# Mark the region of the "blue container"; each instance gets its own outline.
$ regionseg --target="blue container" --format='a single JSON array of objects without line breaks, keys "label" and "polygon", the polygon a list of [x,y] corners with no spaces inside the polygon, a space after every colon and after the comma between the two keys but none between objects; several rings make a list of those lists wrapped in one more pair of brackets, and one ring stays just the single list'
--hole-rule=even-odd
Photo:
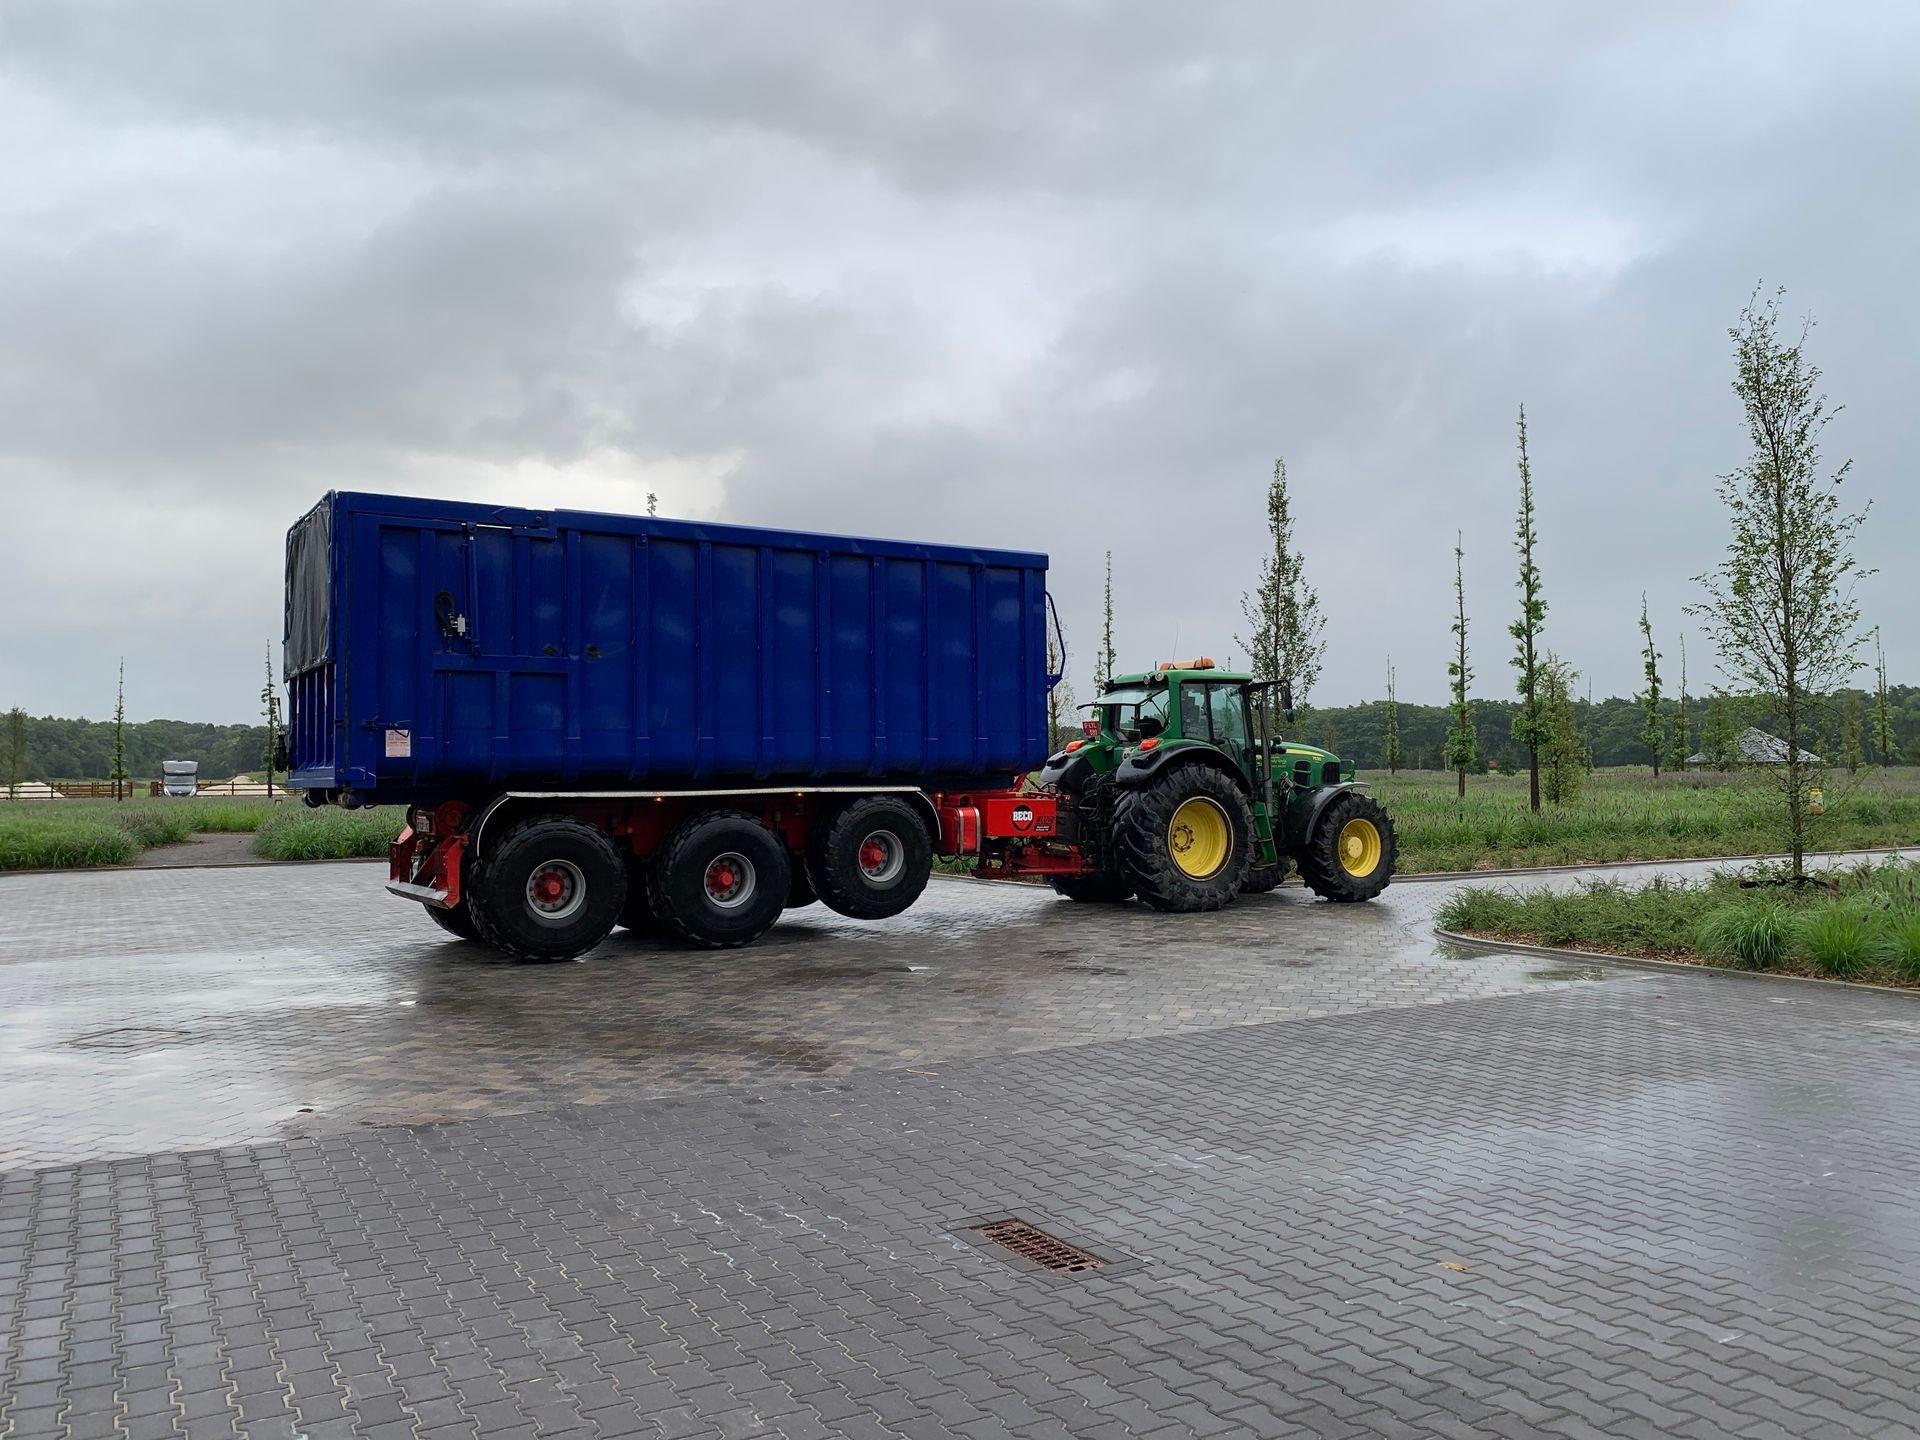
[{"label": "blue container", "polygon": [[475,796],[511,789],[668,790],[874,782],[948,788],[1004,782],[1047,754],[1046,556],[566,511],[538,511],[335,491],[290,530],[287,543],[286,649],[291,785],[381,803]]}]

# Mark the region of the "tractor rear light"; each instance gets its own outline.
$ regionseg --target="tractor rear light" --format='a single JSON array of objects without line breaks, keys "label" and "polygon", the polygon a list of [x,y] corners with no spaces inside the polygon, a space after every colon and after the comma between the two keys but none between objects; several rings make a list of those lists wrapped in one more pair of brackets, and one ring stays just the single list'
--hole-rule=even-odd
[{"label": "tractor rear light", "polygon": [[1065,753],[1075,753],[1082,748],[1085,742],[1082,740],[1075,740],[1069,742],[1065,747]]},{"label": "tractor rear light", "polygon": [[1138,748],[1143,751],[1149,751],[1157,747],[1159,743],[1159,737],[1149,737],[1139,742]]}]

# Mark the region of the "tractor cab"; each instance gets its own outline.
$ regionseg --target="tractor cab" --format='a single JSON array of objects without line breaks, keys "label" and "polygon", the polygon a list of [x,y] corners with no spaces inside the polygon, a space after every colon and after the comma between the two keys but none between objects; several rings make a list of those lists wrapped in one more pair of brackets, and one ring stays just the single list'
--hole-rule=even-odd
[{"label": "tractor cab", "polygon": [[1390,881],[1396,849],[1390,819],[1341,761],[1326,750],[1279,739],[1275,722],[1292,709],[1284,685],[1221,669],[1209,658],[1160,665],[1152,671],[1114,676],[1088,709],[1082,736],[1051,757],[1038,780],[1062,798],[1060,836],[1078,846],[1092,873],[1053,879],[1056,890],[1074,899],[1109,900],[1136,895],[1159,909],[1215,909],[1237,895],[1277,887],[1292,862],[1315,893],[1334,900],[1370,900]]}]

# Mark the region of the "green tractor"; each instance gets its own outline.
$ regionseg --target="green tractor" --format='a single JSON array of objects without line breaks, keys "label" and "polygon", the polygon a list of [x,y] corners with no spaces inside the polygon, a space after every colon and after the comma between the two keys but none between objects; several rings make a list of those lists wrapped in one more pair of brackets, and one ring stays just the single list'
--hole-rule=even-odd
[{"label": "green tractor", "polygon": [[1111,678],[1083,725],[1085,735],[1051,757],[1038,779],[1059,796],[1058,840],[1077,849],[1080,873],[1051,875],[1057,893],[1080,902],[1119,902],[1135,896],[1156,909],[1179,912],[1218,910],[1242,893],[1265,893],[1280,884],[1292,863],[1313,893],[1335,902],[1359,902],[1379,896],[1392,877],[1398,850],[1394,827],[1382,805],[1353,780],[1352,768],[1324,749],[1275,738],[1275,705],[1291,720],[1292,700],[1278,683],[1224,671],[1205,658]]}]

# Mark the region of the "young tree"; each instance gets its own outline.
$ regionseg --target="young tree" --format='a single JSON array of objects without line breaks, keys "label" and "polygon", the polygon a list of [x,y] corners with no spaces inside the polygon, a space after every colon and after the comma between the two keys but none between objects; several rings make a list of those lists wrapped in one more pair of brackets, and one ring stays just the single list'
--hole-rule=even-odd
[{"label": "young tree", "polygon": [[116,704],[113,722],[113,733],[109,779],[113,784],[115,801],[122,800],[125,796],[126,784],[130,778],[126,765],[125,751],[124,659],[119,662],[119,675]]},{"label": "young tree", "polygon": [[281,711],[278,687],[273,674],[272,648],[270,642],[266,649],[265,682],[261,695],[266,731],[261,761],[266,773],[269,799],[274,796],[274,778],[281,727]]},{"label": "young tree", "polygon": [[5,773],[9,799],[15,799],[19,788],[26,778],[27,730],[27,714],[23,708],[16,706],[7,712],[3,755]]},{"label": "young tree", "polygon": [[1547,608],[1541,596],[1541,577],[1534,555],[1537,537],[1524,405],[1520,406],[1518,420],[1518,468],[1520,479],[1520,498],[1515,542],[1520,561],[1517,585],[1521,593],[1521,615],[1508,627],[1517,644],[1511,663],[1518,672],[1517,691],[1523,701],[1510,726],[1513,740],[1528,750],[1530,782],[1530,808],[1537,813],[1541,803],[1541,774],[1540,751],[1551,734],[1540,689],[1540,668],[1537,648]]},{"label": "young tree", "polygon": [[1643,658],[1645,686],[1641,701],[1645,714],[1645,722],[1641,738],[1651,753],[1653,778],[1658,780],[1665,739],[1664,725],[1660,709],[1660,679],[1657,665],[1661,657],[1655,648],[1644,591],[1640,627],[1644,639]]},{"label": "young tree", "polygon": [[1396,775],[1402,756],[1399,734],[1396,683],[1395,673],[1389,656],[1387,687],[1385,742],[1385,760],[1391,775]]},{"label": "young tree", "polygon": [[1570,805],[1578,796],[1587,767],[1587,756],[1578,721],[1572,690],[1575,674],[1568,665],[1549,652],[1540,670],[1542,703],[1548,736],[1542,751],[1542,789],[1547,800],[1557,806]]},{"label": "young tree", "polygon": [[1778,787],[1795,880],[1803,879],[1809,817],[1808,792],[1818,781],[1818,766],[1803,755],[1817,696],[1837,689],[1858,667],[1859,613],[1853,586],[1865,574],[1851,552],[1866,511],[1843,512],[1838,493],[1851,462],[1823,476],[1819,445],[1828,417],[1819,371],[1805,356],[1810,317],[1791,342],[1781,336],[1780,291],[1761,304],[1757,290],[1730,333],[1736,357],[1734,389],[1743,407],[1753,453],[1744,465],[1719,480],[1718,492],[1729,509],[1733,532],[1725,557],[1712,573],[1697,577],[1708,597],[1690,612],[1702,616],[1718,646],[1720,669],[1745,689],[1772,698],[1785,741],[1785,763],[1758,767]]},{"label": "young tree", "polygon": [[1445,758],[1447,766],[1456,772],[1458,797],[1465,799],[1467,772],[1478,765],[1476,734],[1468,698],[1468,688],[1472,679],[1468,647],[1468,620],[1464,605],[1463,557],[1462,537],[1456,534],[1456,615],[1451,628],[1456,638],[1455,657],[1449,662],[1448,671],[1452,684],[1452,722],[1445,737]]},{"label": "young tree", "polygon": [[1840,736],[1841,759],[1850,776],[1856,775],[1864,761],[1862,741],[1862,704],[1859,692],[1850,690],[1843,695]]},{"label": "young tree", "polygon": [[1737,741],[1729,703],[1724,694],[1715,694],[1708,702],[1703,724],[1701,749],[1707,763],[1722,773],[1731,770],[1738,759],[1736,747]]},{"label": "young tree", "polygon": [[1236,643],[1249,652],[1251,672],[1258,678],[1285,681],[1296,705],[1304,704],[1319,675],[1326,648],[1324,637],[1325,620],[1315,591],[1304,579],[1303,557],[1294,549],[1287,474],[1284,459],[1278,459],[1267,492],[1267,523],[1272,549],[1261,565],[1257,589],[1242,597],[1243,614],[1252,631],[1249,637],[1236,637]]},{"label": "young tree", "polygon": [[1669,767],[1675,771],[1682,771],[1692,752],[1691,748],[1686,646],[1685,635],[1683,631],[1680,638],[1680,658],[1681,662],[1679,695],[1674,707],[1669,740]]},{"label": "young tree", "polygon": [[1069,731],[1073,730],[1075,710],[1072,687],[1066,676],[1068,661],[1068,648],[1064,639],[1064,631],[1049,631],[1047,642],[1047,658],[1048,672],[1063,677],[1049,690],[1047,702],[1049,749],[1056,749],[1074,737]]},{"label": "young tree", "polygon": [[1110,549],[1106,554],[1106,565],[1103,607],[1103,626],[1101,644],[1095,655],[1096,664],[1094,690],[1096,696],[1107,689],[1116,664],[1113,627],[1112,555]]},{"label": "young tree", "polygon": [[1894,761],[1896,748],[1895,735],[1880,628],[1876,626],[1873,633],[1876,653],[1876,697],[1871,725],[1873,745],[1881,765],[1884,769]]},{"label": "young tree", "polygon": [[646,514],[651,517],[657,514],[658,497],[655,492],[649,491],[646,496]]}]

